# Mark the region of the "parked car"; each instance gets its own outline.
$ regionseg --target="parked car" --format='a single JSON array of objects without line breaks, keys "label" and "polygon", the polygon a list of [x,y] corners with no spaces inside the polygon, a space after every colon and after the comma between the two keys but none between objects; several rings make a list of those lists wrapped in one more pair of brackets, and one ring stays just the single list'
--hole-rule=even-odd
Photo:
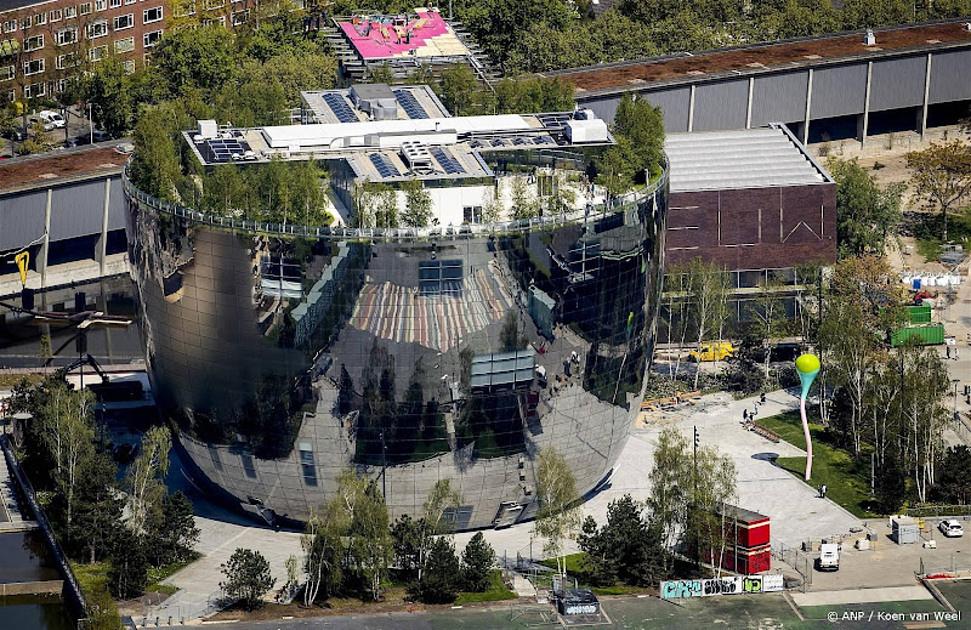
[{"label": "parked car", "polygon": [[940,522],[938,528],[945,537],[963,537],[964,531],[962,525],[957,521],[953,519],[945,519]]},{"label": "parked car", "polygon": [[839,571],[839,545],[830,543],[820,545],[820,556],[816,559],[815,563],[817,571]]},{"label": "parked car", "polygon": [[24,141],[27,137],[26,131],[18,126],[4,131],[3,136],[4,138],[15,141],[20,142]]},{"label": "parked car", "polygon": [[65,128],[66,122],[60,113],[50,110],[43,110],[30,116],[29,120],[31,124],[39,123],[45,131],[51,131],[55,129]]},{"label": "parked car", "polygon": [[78,146],[90,144],[93,137],[93,142],[97,143],[106,141],[111,139],[111,136],[105,131],[98,129],[94,129],[93,132],[88,131],[82,132],[77,136],[68,140],[65,144],[68,146]]}]

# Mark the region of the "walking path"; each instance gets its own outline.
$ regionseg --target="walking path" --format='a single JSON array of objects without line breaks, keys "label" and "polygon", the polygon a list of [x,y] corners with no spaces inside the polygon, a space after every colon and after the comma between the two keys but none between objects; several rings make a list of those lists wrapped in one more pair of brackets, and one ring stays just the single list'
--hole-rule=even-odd
[{"label": "walking path", "polygon": [[813,591],[804,593],[796,592],[791,593],[793,601],[800,607],[869,603],[926,600],[934,599],[932,595],[925,587],[919,585],[910,586],[888,587],[879,588],[847,589],[835,591]]}]

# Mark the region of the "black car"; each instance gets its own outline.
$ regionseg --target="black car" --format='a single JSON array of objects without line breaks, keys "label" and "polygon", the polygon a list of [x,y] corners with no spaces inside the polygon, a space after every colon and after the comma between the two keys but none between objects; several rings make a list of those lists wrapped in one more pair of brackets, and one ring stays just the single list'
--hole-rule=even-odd
[{"label": "black car", "polygon": [[14,141],[20,142],[24,141],[27,137],[26,133],[23,129],[18,127],[14,127],[4,131],[2,135],[5,138]]},{"label": "black car", "polygon": [[73,147],[90,144],[93,135],[93,141],[96,143],[112,139],[111,136],[106,132],[99,129],[94,129],[93,134],[90,132],[84,132],[73,138],[68,139],[65,143],[65,146]]}]

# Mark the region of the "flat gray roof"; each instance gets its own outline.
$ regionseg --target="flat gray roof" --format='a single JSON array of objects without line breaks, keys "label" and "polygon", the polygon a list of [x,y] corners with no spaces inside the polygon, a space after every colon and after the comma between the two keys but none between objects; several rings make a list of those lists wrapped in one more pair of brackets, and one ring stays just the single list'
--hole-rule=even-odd
[{"label": "flat gray roof", "polygon": [[783,127],[774,125],[770,127],[735,131],[696,132],[667,135],[665,149],[670,162],[670,191],[675,192],[772,187],[828,183],[833,179],[806,152],[803,146]]}]

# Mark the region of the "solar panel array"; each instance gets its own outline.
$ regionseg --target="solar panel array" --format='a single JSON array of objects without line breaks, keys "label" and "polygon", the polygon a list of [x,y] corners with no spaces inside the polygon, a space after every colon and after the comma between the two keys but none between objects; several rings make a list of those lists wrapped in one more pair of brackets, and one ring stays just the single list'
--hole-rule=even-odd
[{"label": "solar panel array", "polygon": [[566,123],[571,117],[571,115],[567,113],[561,113],[559,114],[552,114],[538,115],[537,118],[545,128],[560,128],[565,127]]},{"label": "solar panel array", "polygon": [[388,178],[401,176],[398,170],[395,166],[385,155],[372,153],[368,156],[371,162],[375,167],[382,178]]},{"label": "solar panel array", "polygon": [[518,136],[511,139],[502,137],[486,138],[477,138],[471,141],[472,148],[495,148],[517,146],[556,145],[556,141],[551,137],[546,135],[540,136]]},{"label": "solar panel array", "polygon": [[232,154],[242,156],[247,149],[237,140],[233,139],[214,139],[207,142],[208,146],[212,156],[210,162],[228,162],[232,161]]},{"label": "solar panel array", "polygon": [[341,123],[355,122],[359,122],[358,118],[347,104],[344,98],[336,94],[330,93],[324,93],[323,99],[333,112]]},{"label": "solar panel array", "polygon": [[445,171],[446,174],[463,174],[465,171],[461,164],[451,155],[445,150],[440,147],[431,147],[430,150],[433,156]]},{"label": "solar panel array", "polygon": [[411,92],[403,90],[395,91],[395,98],[410,119],[425,119],[429,118],[428,114],[419,103],[416,98]]}]

